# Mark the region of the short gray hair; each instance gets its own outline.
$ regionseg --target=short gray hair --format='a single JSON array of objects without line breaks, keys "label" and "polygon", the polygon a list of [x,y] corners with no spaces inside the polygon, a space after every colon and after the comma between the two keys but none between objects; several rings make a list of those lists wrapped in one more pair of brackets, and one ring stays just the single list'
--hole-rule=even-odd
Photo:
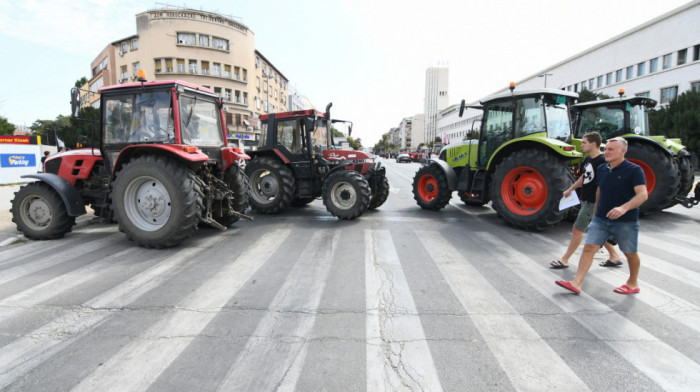
[{"label": "short gray hair", "polygon": [[628,144],[627,140],[621,137],[616,137],[611,139],[610,140],[609,138],[608,143],[614,141],[618,142],[623,148],[625,150],[627,150]]}]

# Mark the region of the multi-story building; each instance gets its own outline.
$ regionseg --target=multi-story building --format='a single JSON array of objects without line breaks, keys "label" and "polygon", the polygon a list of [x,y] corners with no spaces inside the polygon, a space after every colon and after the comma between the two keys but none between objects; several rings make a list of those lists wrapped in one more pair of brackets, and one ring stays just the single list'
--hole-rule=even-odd
[{"label": "multi-story building", "polygon": [[[209,88],[222,98],[225,114],[226,127],[229,138],[254,141],[259,127],[258,115],[287,110],[287,78],[255,48],[255,35],[248,27],[230,17],[200,10],[166,8],[150,10],[136,15],[137,33],[108,44],[91,64],[92,72],[88,90],[95,93],[103,86],[133,82],[139,69],[144,69],[149,80],[180,79]],[[90,104],[99,104],[98,95],[90,93],[88,99]]]},{"label": "multi-story building", "polygon": [[446,67],[429,67],[426,72],[424,111],[425,119],[425,139],[428,143],[434,141],[436,136],[438,112],[449,105],[448,85],[449,69]]},{"label": "multi-story building", "polygon": [[307,110],[315,108],[311,101],[306,96],[302,94],[293,86],[289,86],[288,90],[289,94],[288,99],[288,110],[290,111]]},{"label": "multi-story building", "polygon": [[660,105],[664,105],[681,93],[692,89],[700,92],[700,0],[695,0],[560,62],[518,82],[516,88],[525,89],[546,87],[576,92],[587,90],[616,97],[620,88],[624,88],[627,96],[644,96],[654,98]]}]

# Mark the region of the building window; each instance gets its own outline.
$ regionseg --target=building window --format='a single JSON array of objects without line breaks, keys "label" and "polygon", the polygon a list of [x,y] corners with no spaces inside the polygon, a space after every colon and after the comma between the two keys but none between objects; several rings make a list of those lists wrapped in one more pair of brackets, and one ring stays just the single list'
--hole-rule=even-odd
[{"label": "building window", "polygon": [[696,92],[700,92],[700,81],[695,81],[697,82],[691,82],[691,90]]},{"label": "building window", "polygon": [[660,103],[662,104],[666,104],[677,97],[678,90],[678,86],[674,86],[670,87],[661,89],[660,99]]},{"label": "building window", "polygon": [[185,60],[183,59],[178,59],[176,60],[177,64],[177,73],[185,73],[186,71],[185,64]]},{"label": "building window", "polygon": [[231,78],[231,66],[229,65],[224,65],[224,76],[227,78]]},{"label": "building window", "polygon": [[209,75],[209,62],[207,61],[202,61],[201,66],[202,70],[202,74],[205,75]]},{"label": "building window", "polygon": [[127,42],[122,42],[120,48],[120,54],[123,54],[127,52]]},{"label": "building window", "polygon": [[162,71],[162,64],[161,59],[155,59],[155,72],[157,73],[161,73]]},{"label": "building window", "polygon": [[700,60],[700,44],[693,46],[694,51],[693,52],[693,61],[697,61]]},{"label": "building window", "polygon": [[195,45],[196,41],[196,37],[194,33],[177,33],[177,43],[183,45]]},{"label": "building window", "polygon": [[247,105],[248,103],[248,94],[247,92],[243,92],[243,104]]},{"label": "building window", "polygon": [[230,102],[232,98],[232,90],[230,89],[225,89],[225,100]]},{"label": "building window", "polygon": [[127,67],[128,66],[124,65],[120,67],[120,82],[124,81],[128,79],[128,74]]},{"label": "building window", "polygon": [[207,35],[200,35],[199,38],[199,45],[205,47],[209,47],[209,36]]},{"label": "building window", "polygon": [[687,49],[683,49],[679,51],[678,50],[677,59],[677,65],[682,65],[686,63],[687,57]]},{"label": "building window", "polygon": [[637,64],[637,76],[643,76],[645,73],[645,62],[644,62]]},{"label": "building window", "polygon": [[624,70],[620,69],[616,71],[616,77],[615,82],[618,83],[623,81],[623,71]]},{"label": "building window", "polygon": [[189,72],[193,74],[196,74],[197,72],[197,60],[189,60]]},{"label": "building window", "polygon": [[635,94],[635,96],[640,97],[648,97],[646,98],[650,97],[650,92],[648,91],[644,92],[643,92]]},{"label": "building window", "polygon": [[212,41],[213,47],[218,49],[225,50],[229,51],[229,41],[225,39],[216,37],[213,37]]},{"label": "building window", "polygon": [[606,85],[608,85],[612,84],[612,80],[613,72],[606,74]]},{"label": "building window", "polygon": [[243,82],[247,82],[247,71],[244,67],[242,70],[242,80]]},{"label": "building window", "polygon": [[574,91],[574,92],[578,92],[578,87],[579,87],[578,83],[573,85]]},{"label": "building window", "polygon": [[213,63],[212,74],[214,76],[221,76],[221,65],[218,63]]},{"label": "building window", "polygon": [[222,97],[222,91],[220,87],[216,87],[214,88],[214,92],[218,97]]},{"label": "building window", "polygon": [[255,65],[256,68],[259,68],[260,64],[260,58],[256,56]]},{"label": "building window", "polygon": [[138,39],[135,38],[131,40],[131,45],[130,50],[137,50],[138,48]]},{"label": "building window", "polygon": [[602,75],[597,77],[597,86],[598,88],[602,88],[604,86],[603,81],[604,83],[604,78]]},{"label": "building window", "polygon": [[668,54],[663,56],[663,69],[667,69],[671,67],[672,55],[673,54]]},{"label": "building window", "polygon": [[168,72],[172,73],[173,71],[173,63],[172,59],[165,59],[165,64],[166,72]]},{"label": "building window", "polygon": [[581,87],[581,91],[585,91],[589,88],[587,88],[587,84],[586,81],[584,81],[580,83]]},{"label": "building window", "polygon": [[628,66],[626,69],[626,79],[632,79],[634,76],[634,66]]},{"label": "building window", "polygon": [[136,62],[132,64],[133,70],[133,76],[136,77],[137,77],[138,72],[140,69],[140,62]]},{"label": "building window", "polygon": [[567,91],[572,91],[572,86],[570,85],[566,87]]},{"label": "building window", "polygon": [[650,60],[650,68],[649,73],[653,73],[657,71],[658,69],[658,58],[655,58]]},{"label": "building window", "polygon": [[594,79],[589,79],[589,82],[588,89],[591,90],[595,88],[594,85]]},{"label": "building window", "polygon": [[241,92],[239,90],[235,90],[235,102],[239,104],[241,103]]},{"label": "building window", "polygon": [[235,66],[234,69],[234,79],[239,80],[240,80],[240,67]]}]

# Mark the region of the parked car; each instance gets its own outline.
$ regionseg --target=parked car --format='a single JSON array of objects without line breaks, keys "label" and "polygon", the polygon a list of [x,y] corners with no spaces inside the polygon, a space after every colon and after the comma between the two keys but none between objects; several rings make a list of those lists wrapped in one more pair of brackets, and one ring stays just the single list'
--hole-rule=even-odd
[{"label": "parked car", "polygon": [[411,158],[409,154],[402,153],[402,154],[397,155],[396,160],[397,163],[405,162],[409,163],[411,162]]}]

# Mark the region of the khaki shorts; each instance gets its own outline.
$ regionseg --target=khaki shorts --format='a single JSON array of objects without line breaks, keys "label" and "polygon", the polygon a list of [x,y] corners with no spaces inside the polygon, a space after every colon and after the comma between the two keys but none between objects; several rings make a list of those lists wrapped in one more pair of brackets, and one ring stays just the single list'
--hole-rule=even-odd
[{"label": "khaki shorts", "polygon": [[581,202],[581,207],[573,226],[583,232],[587,232],[588,227],[591,222],[592,221],[595,207],[595,203],[589,202]]}]

